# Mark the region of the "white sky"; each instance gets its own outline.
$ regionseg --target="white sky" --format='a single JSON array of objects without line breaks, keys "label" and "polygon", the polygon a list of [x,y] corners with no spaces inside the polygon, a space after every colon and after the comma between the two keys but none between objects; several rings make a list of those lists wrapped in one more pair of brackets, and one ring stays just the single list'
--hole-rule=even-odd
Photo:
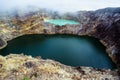
[{"label": "white sky", "polygon": [[87,10],[94,10],[102,8],[111,7],[120,7],[120,0],[0,0],[0,10],[6,10],[17,6],[21,7],[29,5],[33,5],[38,6],[44,8],[48,8],[61,11],[72,11]]}]

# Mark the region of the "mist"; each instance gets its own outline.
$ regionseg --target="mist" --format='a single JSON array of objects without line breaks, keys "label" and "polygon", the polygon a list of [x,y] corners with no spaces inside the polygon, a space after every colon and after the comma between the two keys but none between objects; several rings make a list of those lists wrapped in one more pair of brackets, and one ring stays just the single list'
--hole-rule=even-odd
[{"label": "mist", "polygon": [[61,12],[73,12],[83,10],[88,10],[86,11],[91,10],[96,10],[101,8],[112,7],[120,7],[120,0],[0,0],[0,11],[6,11],[16,8],[24,8],[30,5],[33,6],[41,8],[45,8],[58,11]]}]

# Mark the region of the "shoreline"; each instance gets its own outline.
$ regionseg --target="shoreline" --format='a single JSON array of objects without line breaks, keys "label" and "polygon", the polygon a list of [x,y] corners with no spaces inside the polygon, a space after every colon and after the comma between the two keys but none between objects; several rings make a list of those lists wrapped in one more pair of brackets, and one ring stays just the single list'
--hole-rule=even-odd
[{"label": "shoreline", "polygon": [[[82,12],[83,11],[78,12],[76,12],[80,14],[75,16],[73,15],[69,16],[70,18],[81,23],[80,25],[66,25],[61,27],[51,24],[44,24],[44,19],[42,19],[46,16],[38,14],[37,13],[36,11],[34,14],[26,14],[29,16],[13,17],[10,18],[12,26],[6,24],[9,24],[5,21],[1,21],[2,23],[0,24],[4,25],[0,30],[0,38],[1,38],[6,42],[0,49],[2,49],[7,46],[7,41],[9,41],[13,39],[23,35],[34,34],[48,34],[46,35],[55,34],[68,34],[80,36],[84,36],[84,35],[93,37],[99,39],[99,40],[106,48],[106,52],[107,54],[117,66],[117,71],[114,72],[119,75],[120,75],[120,45],[119,32],[120,34],[119,25],[120,19],[119,8],[112,9],[112,8],[107,10],[107,7],[106,9],[102,9],[94,11]],[[83,70],[81,71],[81,68],[79,68],[79,72],[80,70],[82,74],[83,73],[85,72]],[[110,76],[114,77],[114,74],[110,73]],[[92,68],[91,71],[97,71]],[[104,74],[101,75],[105,75],[104,70],[102,70]],[[108,72],[111,71],[113,70],[108,70]],[[75,76],[73,77],[77,77],[79,76]],[[90,74],[86,75],[89,76]],[[17,56],[21,57],[18,55],[17,55]],[[47,16],[48,17],[51,15]],[[94,76],[93,74],[92,76]],[[62,78],[61,80],[63,80]],[[48,26],[45,26],[46,25]],[[89,69],[88,70],[89,72]]]}]

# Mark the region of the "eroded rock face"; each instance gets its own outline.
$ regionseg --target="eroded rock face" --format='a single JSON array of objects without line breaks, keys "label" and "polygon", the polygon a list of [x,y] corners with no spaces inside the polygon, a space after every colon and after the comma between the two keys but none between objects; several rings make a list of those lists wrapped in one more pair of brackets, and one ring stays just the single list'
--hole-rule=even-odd
[{"label": "eroded rock face", "polygon": [[116,64],[118,67],[119,72],[120,70],[120,8],[105,8],[107,9],[103,9],[94,11],[84,11],[76,12],[76,13],[69,16],[69,20],[70,19],[80,22],[80,24],[78,25],[68,25],[70,24],[60,27],[60,26],[48,23],[47,26],[44,22],[44,19],[48,17],[47,16],[40,14],[38,10],[38,12],[35,12],[29,15],[28,13],[27,16],[21,16],[7,17],[11,19],[10,23],[5,20],[1,19],[1,23],[2,29],[0,29],[0,37],[6,41],[8,41],[19,36],[21,36],[27,34],[72,34],[82,36],[82,35],[86,35],[94,37],[99,39],[102,43],[102,44],[106,46],[106,49],[108,54],[111,58]]},{"label": "eroded rock face", "polygon": [[1,37],[0,40],[0,49],[4,48],[7,44]]},{"label": "eroded rock face", "polygon": [[0,46],[3,46],[4,44],[3,40],[0,38]]}]

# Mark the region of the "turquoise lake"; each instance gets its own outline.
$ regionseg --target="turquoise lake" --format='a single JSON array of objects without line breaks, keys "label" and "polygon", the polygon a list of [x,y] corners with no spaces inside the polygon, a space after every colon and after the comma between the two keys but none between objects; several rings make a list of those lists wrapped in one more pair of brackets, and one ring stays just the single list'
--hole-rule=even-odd
[{"label": "turquoise lake", "polygon": [[98,39],[93,38],[85,36],[83,37],[76,36],[70,35],[25,35],[20,37],[19,37],[8,42],[8,43],[7,47],[1,50],[0,49],[0,54],[3,55],[8,55],[10,53],[25,53],[27,55],[31,55],[35,57],[37,56],[41,56],[44,59],[52,59],[61,62],[63,64],[69,65],[72,66],[90,66],[96,68],[101,68],[114,69],[116,68],[115,65],[108,56],[105,50],[105,48],[98,40]]},{"label": "turquoise lake", "polygon": [[44,22],[49,22],[49,23],[61,26],[68,24],[75,25],[79,24],[80,23],[72,20],[57,19],[49,19],[51,20],[47,20]]}]

